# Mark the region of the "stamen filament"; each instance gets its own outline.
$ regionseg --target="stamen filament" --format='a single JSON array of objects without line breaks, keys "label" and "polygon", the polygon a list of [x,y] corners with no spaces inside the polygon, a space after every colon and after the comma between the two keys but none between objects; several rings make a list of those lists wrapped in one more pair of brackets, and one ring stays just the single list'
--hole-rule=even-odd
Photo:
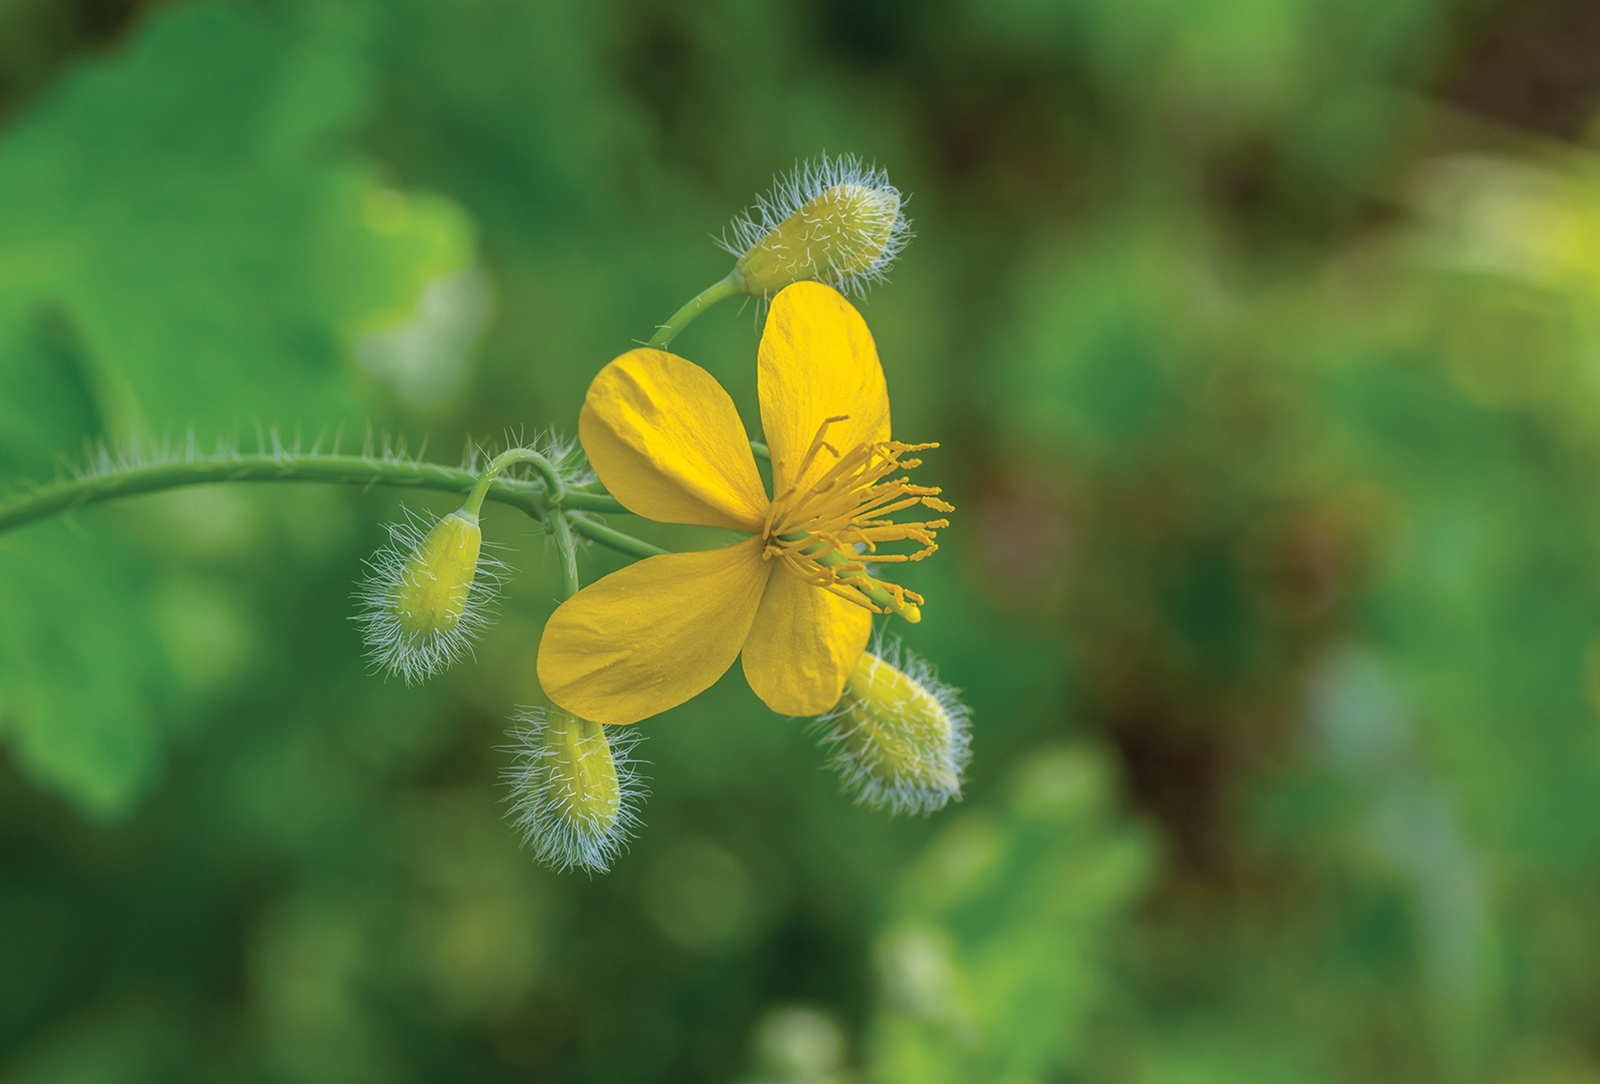
[{"label": "stamen filament", "polygon": [[[921,465],[906,454],[938,446],[934,444],[910,445],[892,441],[859,444],[842,454],[824,438],[829,427],[847,419],[847,415],[824,418],[800,463],[793,484],[770,505],[764,526],[764,558],[781,559],[791,574],[876,613],[897,613],[912,623],[920,620],[921,596],[869,574],[862,550],[882,564],[919,561],[937,549],[936,532],[948,526],[948,520],[898,523],[886,517],[919,505],[943,513],[954,509],[938,498],[939,488],[912,485],[905,476],[888,480],[889,475]],[[878,544],[908,540],[922,548],[910,554],[879,554]],[[812,483],[803,481],[824,449],[837,460]]]}]

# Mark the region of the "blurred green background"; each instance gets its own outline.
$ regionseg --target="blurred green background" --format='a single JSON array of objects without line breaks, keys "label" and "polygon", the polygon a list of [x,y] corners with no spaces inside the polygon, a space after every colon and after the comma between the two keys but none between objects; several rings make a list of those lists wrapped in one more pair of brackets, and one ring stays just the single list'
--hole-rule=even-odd
[{"label": "blurred green background", "polygon": [[[943,442],[919,474],[958,505],[943,551],[906,578],[930,603],[906,638],[973,707],[974,755],[965,801],[925,820],[894,820],[848,803],[804,724],[768,713],[735,673],[696,701],[645,723],[646,828],[608,876],[554,875],[533,865],[504,821],[508,718],[541,698],[532,662],[559,584],[535,525],[502,508],[486,524],[518,572],[475,661],[418,690],[367,673],[350,594],[400,497],[312,486],[209,488],[102,506],[0,536],[0,1084],[465,1081],[954,1084],[1600,1081],[1600,127],[1600,10],[1589,0],[823,0],[602,0],[586,5],[510,0],[0,0],[0,478],[15,492],[81,463],[86,441],[257,442],[257,431],[387,433],[452,464],[465,442],[572,429],[591,375],[730,266],[709,239],[779,171],[825,150],[875,160],[906,193],[917,239],[861,308],[880,345],[900,438]],[[752,420],[759,309],[725,303],[674,344],[720,377]],[[586,577],[617,566],[594,550]]]}]

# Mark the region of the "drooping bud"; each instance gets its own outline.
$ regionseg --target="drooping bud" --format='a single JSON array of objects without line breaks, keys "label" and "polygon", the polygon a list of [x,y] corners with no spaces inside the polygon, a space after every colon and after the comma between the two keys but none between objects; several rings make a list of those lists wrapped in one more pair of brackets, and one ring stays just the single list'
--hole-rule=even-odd
[{"label": "drooping bud", "polygon": [[889,184],[886,173],[865,166],[849,155],[800,166],[795,172],[776,181],[773,191],[732,223],[733,239],[723,245],[740,258],[735,268],[747,294],[765,297],[796,281],[814,279],[861,296],[867,285],[882,279],[910,234],[899,191]]},{"label": "drooping bud", "polygon": [[445,516],[424,533],[416,519],[389,525],[391,545],[380,550],[368,563],[369,575],[356,595],[365,608],[356,616],[373,659],[383,668],[413,683],[439,672],[470,652],[472,640],[487,622],[487,607],[498,581],[496,562],[483,556],[481,530],[476,513],[462,509]]},{"label": "drooping bud", "polygon": [[644,793],[630,752],[641,736],[631,729],[607,728],[554,706],[547,709],[531,709],[518,718],[514,731],[516,761],[505,775],[512,788],[512,821],[538,860],[560,871],[576,866],[592,872],[606,870],[638,820],[636,807]]},{"label": "drooping bud", "polygon": [[847,789],[856,792],[859,801],[895,813],[930,813],[959,798],[963,771],[969,758],[968,709],[957,699],[956,690],[938,681],[929,665],[892,643],[863,655],[845,685],[838,707],[819,720],[824,729],[823,743],[833,748],[833,766],[839,771]]},{"label": "drooping bud", "polygon": [[405,635],[418,640],[453,631],[464,614],[476,573],[482,538],[477,516],[457,511],[443,518],[431,529],[407,563],[396,592],[395,607],[397,622]]}]

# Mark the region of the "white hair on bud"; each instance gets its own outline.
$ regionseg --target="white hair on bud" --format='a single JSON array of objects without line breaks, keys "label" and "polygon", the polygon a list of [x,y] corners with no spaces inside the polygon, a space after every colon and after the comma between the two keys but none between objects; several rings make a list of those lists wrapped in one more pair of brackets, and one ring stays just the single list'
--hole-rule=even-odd
[{"label": "white hair on bud", "polygon": [[[863,749],[852,748],[848,740],[860,728],[845,707],[848,691],[834,710],[816,719],[822,747],[831,751],[830,764],[840,775],[843,790],[856,795],[856,802],[894,814],[927,815],[942,808],[953,799],[959,801],[964,770],[970,759],[970,710],[959,698],[959,690],[939,680],[933,666],[905,649],[897,637],[880,636],[869,649],[882,665],[892,666],[928,694],[936,704],[948,729],[948,740],[933,753],[924,771],[911,775],[887,771],[883,759],[875,759]],[[913,722],[908,713],[913,705],[895,705],[905,723]],[[884,705],[872,705],[881,712]]]},{"label": "white hair on bud", "polygon": [[857,227],[855,234],[862,247],[847,250],[858,254],[864,247],[881,246],[875,257],[864,265],[845,269],[828,260],[814,273],[817,280],[859,298],[864,296],[868,287],[884,280],[894,260],[912,235],[903,208],[905,197],[890,183],[886,171],[867,164],[851,154],[830,157],[824,153],[816,162],[797,162],[793,171],[775,176],[771,191],[758,197],[756,204],[737,215],[718,243],[735,257],[742,257],[778,231],[783,224],[828,190],[844,186],[862,189],[892,207],[892,220],[872,223],[884,231],[882,237],[871,236],[865,228]]},{"label": "white hair on bud", "polygon": [[375,667],[402,678],[408,685],[422,682],[472,654],[472,644],[494,618],[492,604],[502,581],[503,563],[480,551],[475,573],[462,610],[453,627],[420,635],[404,628],[398,617],[408,566],[421,549],[428,534],[442,517],[420,515],[404,508],[401,522],[385,524],[391,541],[363,563],[368,569],[354,596],[362,608],[351,618],[359,624],[368,653]]},{"label": "white hair on bud", "polygon": [[[618,799],[615,815],[608,817],[580,807],[562,774],[553,770],[556,751],[545,741],[550,708],[529,708],[514,718],[511,732],[513,763],[502,775],[511,788],[509,818],[538,861],[560,872],[576,867],[589,872],[605,872],[641,822],[637,809],[649,792],[637,770],[641,762],[631,754],[644,736],[633,727],[602,726],[599,737],[604,739],[615,770]],[[582,757],[603,754],[591,738]]]}]

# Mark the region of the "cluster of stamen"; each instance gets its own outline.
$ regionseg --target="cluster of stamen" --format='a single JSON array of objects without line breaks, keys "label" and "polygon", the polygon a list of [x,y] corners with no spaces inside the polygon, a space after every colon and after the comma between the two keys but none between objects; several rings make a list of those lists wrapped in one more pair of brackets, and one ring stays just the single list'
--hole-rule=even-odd
[{"label": "cluster of stamen", "polygon": [[[922,461],[902,456],[939,446],[888,441],[859,444],[842,454],[824,439],[827,429],[848,416],[824,419],[794,476],[798,482],[772,502],[764,528],[765,558],[780,560],[805,581],[878,613],[896,612],[916,622],[922,596],[869,574],[867,562],[892,563],[919,561],[936,550],[936,531],[949,526],[946,519],[897,523],[886,517],[919,504],[937,512],[952,512],[954,507],[938,498],[940,488],[911,485],[905,477],[888,478],[899,471],[915,469]],[[824,450],[837,461],[815,481],[800,488],[808,472]],[[879,553],[879,544],[909,541],[922,548],[910,553]]]}]

